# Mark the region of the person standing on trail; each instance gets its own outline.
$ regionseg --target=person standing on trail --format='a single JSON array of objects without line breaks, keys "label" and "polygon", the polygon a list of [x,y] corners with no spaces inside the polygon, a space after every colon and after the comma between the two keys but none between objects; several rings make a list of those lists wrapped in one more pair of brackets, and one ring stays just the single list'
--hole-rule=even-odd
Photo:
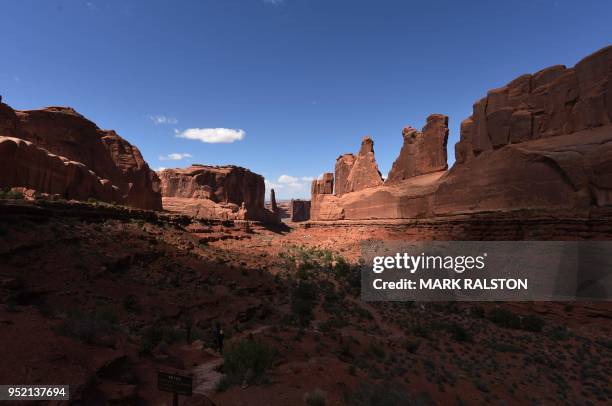
[{"label": "person standing on trail", "polygon": [[215,348],[220,354],[223,350],[223,346],[224,332],[219,322],[215,321],[213,325],[213,337]]},{"label": "person standing on trail", "polygon": [[222,327],[220,327],[218,331],[217,338],[217,342],[218,352],[221,353],[223,352],[223,346],[224,336],[224,332]]}]

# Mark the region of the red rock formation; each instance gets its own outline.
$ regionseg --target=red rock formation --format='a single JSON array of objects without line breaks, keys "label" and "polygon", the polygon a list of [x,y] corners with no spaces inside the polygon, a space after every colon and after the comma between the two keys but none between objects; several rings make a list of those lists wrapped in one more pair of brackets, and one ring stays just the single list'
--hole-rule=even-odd
[{"label": "red rock formation", "polygon": [[381,174],[375,159],[373,147],[374,143],[372,139],[368,137],[364,137],[358,154],[347,178],[347,192],[356,192],[364,189],[381,185],[383,183]]},{"label": "red rock formation", "polygon": [[324,173],[321,179],[317,179],[313,180],[311,188],[311,192],[313,195],[318,194],[332,194],[334,190],[334,175],[331,173]]},{"label": "red rock formation", "polygon": [[501,88],[489,91],[486,97],[474,104],[473,114],[462,123],[460,141],[456,146],[456,157],[459,164],[483,152],[510,144],[567,134],[612,123],[612,45],[600,50],[578,62],[574,68],[557,65],[542,70],[534,74],[523,75]]},{"label": "red rock formation", "polygon": [[159,173],[164,207],[169,210],[183,213],[203,218],[224,219],[240,219],[273,222],[277,221],[276,216],[264,207],[265,187],[264,178],[244,168],[233,166],[215,166],[194,165],[183,169],[167,169]]},{"label": "red rock formation", "polygon": [[335,166],[335,185],[336,189],[335,192],[337,195],[341,195],[345,193],[350,192],[350,186],[348,182],[348,178],[353,167],[355,162],[355,156],[352,154],[343,154],[337,158]]},{"label": "red rock formation", "polygon": [[310,219],[310,212],[311,202],[307,200],[302,200],[296,199],[291,201],[291,221],[295,222],[299,222],[306,221]]},{"label": "red rock formation", "polygon": [[396,183],[412,177],[434,172],[447,170],[447,161],[448,117],[441,114],[432,114],[427,119],[427,123],[420,132],[411,127],[404,128],[402,132],[404,142],[399,155],[393,164],[386,181],[387,184]]},{"label": "red rock formation", "polygon": [[[114,198],[115,202],[145,209],[161,210],[161,196],[158,189],[160,181],[143,159],[138,149],[112,131],[101,130],[92,122],[69,107],[49,107],[41,110],[13,111],[8,105],[0,104],[0,135],[7,135],[28,141],[51,154],[63,157],[67,161],[80,163],[97,177],[116,187],[119,191]],[[21,181],[26,174],[13,172],[15,177],[11,179],[4,179],[13,186],[26,186],[15,183]],[[39,162],[26,162],[18,167],[24,170],[30,165],[40,168]],[[104,196],[91,195],[86,196],[108,201]],[[51,192],[48,190],[40,190],[40,192]],[[44,187],[44,182],[37,187]]]},{"label": "red rock formation", "polygon": [[17,117],[14,110],[7,105],[0,102],[0,135],[8,137],[15,137],[17,133]]},{"label": "red rock formation", "polygon": [[507,211],[515,209],[560,209],[583,210],[593,206],[604,206],[612,204],[612,125],[580,131],[572,134],[508,145],[495,151],[487,151],[476,157],[453,167],[440,181],[431,203],[433,214],[449,214],[490,211]]},{"label": "red rock formation", "polygon": [[275,192],[273,188],[270,191],[270,196],[271,208],[272,212],[277,213],[278,211],[278,207],[275,196]]},{"label": "red rock formation", "polygon": [[[423,175],[424,170],[442,168],[439,148],[415,148],[414,156],[410,156],[410,139],[424,144],[427,137],[409,129],[404,132],[409,145],[404,145],[385,185],[368,188],[357,192],[332,195],[312,194],[311,220],[406,219],[456,215],[524,210],[581,213],[599,207],[612,205],[612,120],[610,109],[612,105],[612,47],[607,47],[585,58],[573,68],[554,66],[532,75],[523,75],[501,88],[490,91],[486,97],[475,103],[472,116],[462,122],[460,142],[456,146],[456,164],[448,171],[438,171]],[[434,116],[436,136],[440,142],[446,138],[446,124],[444,116]]]},{"label": "red rock formation", "polygon": [[108,202],[119,201],[121,197],[120,191],[108,180],[102,180],[82,163],[71,161],[64,157],[54,155],[43,149],[37,147],[32,143],[18,138],[8,137],[0,137],[0,187],[23,187],[50,194],[56,194],[68,199],[83,200],[94,198]]}]

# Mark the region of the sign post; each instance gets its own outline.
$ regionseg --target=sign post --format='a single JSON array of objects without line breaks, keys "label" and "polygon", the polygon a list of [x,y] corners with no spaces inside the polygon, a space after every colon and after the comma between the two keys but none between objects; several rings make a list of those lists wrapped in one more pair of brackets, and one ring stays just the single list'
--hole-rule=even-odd
[{"label": "sign post", "polygon": [[192,396],[192,377],[175,373],[158,371],[158,389],[161,391],[169,392],[173,393],[173,406],[178,406],[178,395],[188,396]]}]

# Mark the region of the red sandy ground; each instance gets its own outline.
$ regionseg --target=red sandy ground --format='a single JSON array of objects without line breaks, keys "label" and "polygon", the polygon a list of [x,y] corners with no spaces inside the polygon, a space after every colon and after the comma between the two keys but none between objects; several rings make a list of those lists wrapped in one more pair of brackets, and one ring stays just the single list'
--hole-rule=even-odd
[{"label": "red sandy ground", "polygon": [[[362,303],[357,293],[322,271],[308,276],[320,287],[327,283],[343,298],[330,308],[322,295],[315,301],[313,321],[304,329],[286,321],[291,314],[291,285],[285,277],[292,271],[280,254],[313,248],[332,251],[352,262],[359,258],[359,241],[368,238],[384,239],[405,238],[409,233],[395,227],[367,226],[271,229],[255,226],[192,223],[176,216],[147,217],[141,212],[105,206],[101,217],[99,207],[85,204],[8,202],[0,202],[0,339],[3,361],[0,370],[0,383],[31,384],[71,384],[72,397],[80,404],[168,404],[171,395],[156,390],[157,370],[191,372],[200,367],[211,371],[194,379],[213,388],[189,398],[181,398],[181,404],[250,405],[305,405],[306,394],[323,390],[327,405],[360,404],[355,396],[366,386],[401,391],[412,404],[607,404],[611,402],[612,341],[612,307],[607,303],[514,303],[508,304]],[[219,393],[213,389],[220,375],[211,368],[222,360],[210,347],[212,322],[218,319],[226,328],[226,348],[245,338],[271,344],[278,353],[264,383],[248,385],[234,385]],[[500,306],[518,315],[535,314],[545,322],[542,332],[503,328],[478,315]],[[98,331],[85,341],[65,327],[76,310],[87,316],[103,310],[115,318],[114,328]],[[170,327],[181,338],[160,343],[143,352],[143,342],[147,329],[157,323]],[[193,342],[185,342],[187,319],[193,320]],[[470,338],[455,337],[448,326],[460,326]],[[341,318],[339,326],[326,322]]]}]

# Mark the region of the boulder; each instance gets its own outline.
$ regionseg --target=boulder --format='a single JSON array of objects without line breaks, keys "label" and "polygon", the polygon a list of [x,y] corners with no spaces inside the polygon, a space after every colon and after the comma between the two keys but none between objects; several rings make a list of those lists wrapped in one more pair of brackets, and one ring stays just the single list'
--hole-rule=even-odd
[{"label": "boulder", "polygon": [[447,154],[446,150],[449,130],[448,129],[448,117],[441,114],[432,114],[427,118],[427,122],[420,133],[412,127],[407,127],[403,129],[402,133],[404,141],[399,156],[393,164],[386,181],[387,184],[396,183],[412,177],[439,171],[443,171],[447,169]]}]

